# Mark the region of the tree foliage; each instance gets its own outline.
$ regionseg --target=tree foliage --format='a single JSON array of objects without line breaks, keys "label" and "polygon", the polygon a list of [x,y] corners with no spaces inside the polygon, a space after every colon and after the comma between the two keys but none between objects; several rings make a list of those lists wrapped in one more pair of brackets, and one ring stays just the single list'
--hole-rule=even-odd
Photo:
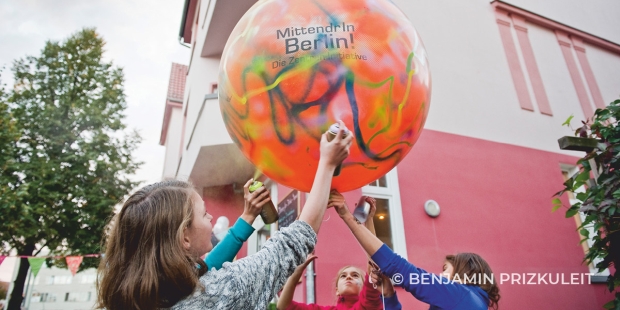
[{"label": "tree foliage", "polygon": [[[593,243],[583,260],[589,264],[593,263],[600,272],[612,266],[616,269],[615,274],[610,275],[607,281],[610,293],[616,291],[614,300],[605,305],[605,308],[620,310],[620,292],[616,292],[620,284],[620,127],[617,122],[620,118],[620,100],[616,100],[604,109],[597,109],[591,123],[583,121],[583,126],[576,130],[575,135],[580,137],[598,140],[597,147],[578,161],[580,171],[564,183],[565,188],[555,195],[560,196],[565,192],[572,192],[576,194],[577,202],[570,206],[566,212],[566,218],[574,216],[579,212],[584,212],[585,219],[578,229],[584,238],[583,242],[592,237]],[[554,210],[561,206],[561,202],[556,197]],[[598,176],[594,182],[591,178],[593,173]],[[591,237],[590,231],[596,232]],[[585,191],[579,190],[585,187]]]},{"label": "tree foliage", "polygon": [[[15,249],[19,254],[28,255],[45,246],[55,255],[74,255],[99,253],[101,237],[106,223],[113,212],[114,206],[137,184],[126,177],[134,173],[141,163],[135,161],[131,156],[141,139],[135,131],[128,131],[123,121],[126,107],[123,70],[103,58],[105,42],[93,29],[83,29],[61,43],[48,41],[38,57],[28,56],[13,63],[14,87],[6,96],[8,121],[0,118],[2,142],[6,141],[13,149],[8,154],[0,153],[0,164],[4,163],[0,189],[0,193],[12,193],[13,198],[0,200],[0,211],[3,219],[0,223],[0,240],[4,248]],[[82,269],[98,265],[98,260],[85,258]],[[11,129],[18,132],[16,136],[11,134]]]}]

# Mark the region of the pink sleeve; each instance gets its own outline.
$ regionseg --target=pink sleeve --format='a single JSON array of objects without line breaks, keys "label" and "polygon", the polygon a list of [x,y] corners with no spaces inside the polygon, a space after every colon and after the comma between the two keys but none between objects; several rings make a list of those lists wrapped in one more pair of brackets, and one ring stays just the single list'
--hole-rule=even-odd
[{"label": "pink sleeve", "polygon": [[285,309],[288,310],[319,310],[326,309],[328,308],[321,307],[315,304],[309,304],[300,303],[293,301],[291,301],[291,302],[287,308]]},{"label": "pink sleeve", "polygon": [[382,309],[381,295],[380,291],[374,288],[372,283],[370,283],[368,274],[364,278],[364,283],[362,289],[360,293],[358,302],[356,304],[352,309],[358,309],[377,310]]}]

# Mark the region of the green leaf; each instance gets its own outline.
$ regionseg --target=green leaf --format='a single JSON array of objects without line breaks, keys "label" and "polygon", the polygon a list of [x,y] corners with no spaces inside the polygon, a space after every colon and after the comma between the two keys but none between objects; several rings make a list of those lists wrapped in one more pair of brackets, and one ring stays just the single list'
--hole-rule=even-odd
[{"label": "green leaf", "polygon": [[582,172],[578,174],[575,178],[575,183],[579,183],[582,184],[586,181],[589,180],[590,176],[590,171],[585,170],[585,171]]},{"label": "green leaf", "polygon": [[570,126],[570,123],[574,116],[572,115],[570,115],[562,125],[563,126]]},{"label": "green leaf", "polygon": [[569,218],[577,214],[578,213],[578,209],[576,208],[571,207],[570,209],[569,207],[569,211],[568,209],[565,216],[567,218]]},{"label": "green leaf", "polygon": [[587,193],[581,192],[582,193],[577,193],[576,198],[581,201],[585,201],[588,195]]},{"label": "green leaf", "polygon": [[581,229],[580,232],[581,235],[587,238],[589,238],[589,232],[588,230],[584,228],[585,229]]},{"label": "green leaf", "polygon": [[552,200],[552,204],[553,206],[551,212],[554,212],[558,210],[563,205],[561,200],[559,198],[555,198]]},{"label": "green leaf", "polygon": [[613,300],[609,302],[604,305],[603,306],[604,309],[614,309],[615,307],[615,301]]}]

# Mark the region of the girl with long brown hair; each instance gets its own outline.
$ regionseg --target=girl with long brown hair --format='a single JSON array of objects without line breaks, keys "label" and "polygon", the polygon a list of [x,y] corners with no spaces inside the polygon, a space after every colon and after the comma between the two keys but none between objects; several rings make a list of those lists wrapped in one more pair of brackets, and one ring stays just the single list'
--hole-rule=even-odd
[{"label": "girl with long brown hair", "polygon": [[[200,196],[189,183],[178,181],[166,181],[146,186],[130,196],[112,221],[106,243],[105,254],[98,269],[98,307],[110,310],[171,308],[172,309],[264,309],[294,270],[314,248],[318,231],[325,211],[334,170],[348,155],[353,136],[343,137],[344,124],[340,122],[341,131],[330,143],[324,133],[320,145],[320,159],[312,187],[298,221],[281,230],[268,240],[260,251],[255,254],[225,265],[221,269],[208,271],[201,256],[211,250],[212,220]],[[244,186],[246,203],[252,208],[258,208],[270,198],[260,199],[261,190],[248,193],[249,182]]]},{"label": "girl with long brown hair", "polygon": [[465,310],[486,310],[490,308],[497,310],[500,297],[498,288],[491,269],[486,261],[476,254],[468,253],[447,256],[444,265],[444,277],[433,275],[417,267],[395,253],[365,227],[358,222],[343,202],[330,200],[330,206],[333,206],[367,253],[378,266],[383,274],[391,278],[417,299],[429,304],[431,310],[438,309]]}]

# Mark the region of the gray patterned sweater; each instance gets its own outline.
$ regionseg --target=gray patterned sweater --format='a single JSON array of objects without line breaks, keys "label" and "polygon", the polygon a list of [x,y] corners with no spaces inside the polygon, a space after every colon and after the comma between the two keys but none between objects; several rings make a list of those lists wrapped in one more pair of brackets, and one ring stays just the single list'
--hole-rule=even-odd
[{"label": "gray patterned sweater", "polygon": [[296,221],[288,227],[282,229],[266,242],[262,249],[257,253],[231,263],[225,263],[220,270],[212,269],[199,279],[205,290],[197,289],[195,293],[180,301],[169,309],[176,310],[201,309],[223,309],[227,310],[246,309],[265,310],[270,301],[283,286],[296,267],[304,262],[307,256],[314,248],[317,239],[314,230],[306,223],[302,221]]}]

